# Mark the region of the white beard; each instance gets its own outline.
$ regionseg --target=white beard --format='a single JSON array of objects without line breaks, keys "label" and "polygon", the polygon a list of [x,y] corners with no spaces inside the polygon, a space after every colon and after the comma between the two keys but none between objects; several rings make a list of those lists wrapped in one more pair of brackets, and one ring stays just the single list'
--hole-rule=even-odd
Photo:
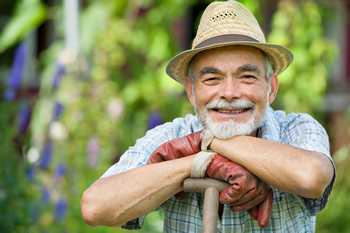
[{"label": "white beard", "polygon": [[256,123],[254,118],[252,116],[248,121],[248,122],[243,123],[235,122],[234,120],[230,120],[223,122],[215,122],[209,117],[207,117],[206,121],[206,125],[209,131],[217,138],[222,139],[226,139],[231,138],[235,136],[242,135],[249,135],[253,132],[259,127],[262,125]]},{"label": "white beard", "polygon": [[[226,139],[241,135],[249,135],[251,134],[260,127],[261,127],[264,121],[268,107],[268,102],[261,116],[257,116],[257,113],[254,108],[256,108],[252,102],[245,100],[238,100],[231,102],[224,100],[220,100],[218,101],[211,101],[202,112],[196,113],[202,123],[205,129],[209,130],[216,138],[222,139]],[[241,106],[241,107],[248,106],[253,106],[253,114],[246,123],[237,122],[233,120],[229,120],[222,122],[216,122],[210,117],[208,113],[208,109],[216,106],[218,107],[229,106],[227,105],[236,106],[234,107]]]}]

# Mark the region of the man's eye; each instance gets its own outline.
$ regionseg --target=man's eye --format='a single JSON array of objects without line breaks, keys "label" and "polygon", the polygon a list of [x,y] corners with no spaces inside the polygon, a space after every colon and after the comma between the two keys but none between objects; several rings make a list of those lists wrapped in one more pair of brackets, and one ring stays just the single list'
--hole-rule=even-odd
[{"label": "man's eye", "polygon": [[244,75],[241,77],[244,82],[247,82],[252,83],[256,81],[257,79],[257,77],[253,75]]},{"label": "man's eye", "polygon": [[244,75],[243,78],[248,79],[257,79],[255,76],[251,75]]},{"label": "man's eye", "polygon": [[211,78],[206,78],[205,81],[212,81],[220,79],[217,77],[209,77]]},{"label": "man's eye", "polygon": [[210,78],[205,78],[203,81],[203,83],[210,85],[213,85],[219,82],[220,80],[220,78],[218,77],[208,77]]}]

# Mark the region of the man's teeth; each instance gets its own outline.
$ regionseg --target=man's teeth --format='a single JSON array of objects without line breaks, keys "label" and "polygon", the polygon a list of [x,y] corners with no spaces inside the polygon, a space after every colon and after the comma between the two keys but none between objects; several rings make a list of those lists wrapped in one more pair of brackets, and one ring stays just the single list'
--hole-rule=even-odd
[{"label": "man's teeth", "polygon": [[218,112],[223,113],[238,114],[246,111],[250,109],[245,108],[243,109],[217,109]]}]

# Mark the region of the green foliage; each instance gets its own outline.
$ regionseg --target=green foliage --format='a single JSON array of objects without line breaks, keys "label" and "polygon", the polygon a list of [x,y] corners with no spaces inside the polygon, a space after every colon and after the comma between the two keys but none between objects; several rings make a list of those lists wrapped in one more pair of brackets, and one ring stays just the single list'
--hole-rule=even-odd
[{"label": "green foliage", "polygon": [[280,84],[279,94],[276,105],[282,107],[288,111],[311,112],[322,110],[322,101],[326,88],[328,75],[327,66],[331,62],[334,51],[334,45],[323,37],[322,13],[320,7],[314,2],[309,0],[304,2],[286,1],[281,1],[278,10],[274,16],[273,20],[272,31],[269,37],[269,42],[283,45],[290,49],[294,55],[294,61],[286,71],[281,74],[279,78]]},{"label": "green foliage", "polygon": [[252,12],[259,22],[261,22],[261,10],[260,12],[261,6],[262,1],[261,3],[261,1],[253,0],[241,0],[240,2],[245,6]]},{"label": "green foliage", "polygon": [[[333,155],[336,165],[336,178],[333,190],[333,192],[330,197],[326,209],[321,212],[318,216],[317,221],[317,232],[322,233],[326,233],[337,232],[342,233],[349,232],[350,226],[350,217],[348,213],[348,209],[350,208],[350,203],[348,202],[348,198],[350,190],[350,180],[348,176],[348,170],[350,163],[350,144],[348,143],[341,148]],[[344,113],[344,119],[342,123],[342,127],[344,128],[344,132],[350,132],[350,107],[348,107]]]},{"label": "green foliage", "polygon": [[0,33],[0,53],[9,47],[13,45],[26,37],[28,33],[32,31],[36,28],[45,20],[46,16],[46,10],[45,5],[41,4],[40,0],[21,0],[18,4],[14,15],[9,24],[5,27],[4,31]]},{"label": "green foliage", "polygon": [[[96,37],[96,44],[92,52],[92,59],[91,78],[97,82],[101,82],[109,83],[108,86],[113,87],[113,91],[115,98],[120,99],[123,104],[123,113],[119,122],[118,129],[115,133],[118,138],[119,147],[118,154],[134,143],[135,138],[141,136],[147,128],[147,124],[148,114],[153,111],[160,111],[165,119],[171,119],[182,113],[188,106],[181,94],[182,90],[180,85],[166,77],[164,73],[164,64],[175,52],[174,44],[169,30],[173,18],[181,12],[180,9],[184,9],[184,1],[170,1],[153,5],[136,5],[131,3],[128,5],[122,5],[125,9],[115,9],[116,12],[124,12],[123,17],[116,16],[112,15],[100,29],[101,30]],[[103,98],[104,93],[102,92],[98,99]],[[174,98],[181,100],[174,104]],[[172,111],[167,107],[172,104]],[[134,130],[128,130],[131,126]],[[128,135],[124,134],[129,131]]]},{"label": "green foliage", "polygon": [[0,147],[1,148],[0,155],[1,164],[0,175],[0,218],[2,219],[0,222],[0,232],[10,232],[17,233],[25,232],[25,229],[29,227],[32,223],[31,215],[35,207],[32,202],[35,198],[35,194],[32,193],[33,189],[32,185],[25,176],[26,166],[23,156],[15,147],[15,141],[17,134],[17,127],[7,127],[10,125],[17,125],[16,114],[18,110],[18,106],[10,103],[0,103],[0,130],[1,134]]},{"label": "green foliage", "polygon": [[[130,1],[92,1],[81,13],[81,46],[83,54],[79,54],[63,49],[60,42],[54,43],[42,57],[42,65],[45,69],[42,76],[41,93],[35,109],[32,124],[32,148],[42,151],[48,138],[54,141],[53,159],[48,169],[38,173],[42,184],[52,192],[49,206],[42,209],[37,229],[50,229],[50,232],[124,232],[124,230],[104,227],[93,228],[82,222],[79,205],[82,192],[110,166],[112,160],[116,159],[131,145],[135,143],[135,139],[143,135],[147,129],[151,113],[156,112],[165,120],[170,120],[190,111],[190,107],[185,98],[182,87],[164,75],[165,63],[176,51],[171,32],[171,27],[174,17],[182,13],[190,3],[189,1],[168,0],[159,3]],[[158,211],[147,217],[143,232],[160,232],[161,222]],[[57,200],[62,197],[66,198],[68,203],[67,213],[62,223],[53,217],[53,213]],[[53,89],[52,84],[59,64],[64,64],[66,73],[62,76],[58,90]],[[52,121],[52,114],[56,101],[64,105],[64,113],[59,120]],[[68,167],[65,176],[55,182],[55,170],[59,164],[64,164]],[[91,145],[96,151],[91,156]]]},{"label": "green foliage", "polygon": [[[48,139],[53,141],[53,158],[47,169],[38,170],[34,183],[28,183],[23,173],[27,165],[23,156],[13,149],[10,142],[15,132],[13,127],[0,128],[3,136],[0,155],[6,169],[1,170],[3,178],[0,187],[0,200],[1,218],[7,220],[0,223],[0,232],[85,232],[127,232],[119,228],[91,227],[82,221],[79,203],[83,191],[104,172],[107,167],[148,130],[151,113],[159,113],[164,122],[192,111],[180,85],[165,75],[164,69],[167,60],[178,51],[174,40],[173,23],[195,1],[177,0],[113,1],[105,0],[95,1],[89,0],[81,12],[80,54],[63,49],[62,32],[62,7],[49,9],[59,30],[55,36],[56,40],[41,56],[39,63],[42,69],[40,95],[35,107],[31,125],[30,144],[31,149],[42,151]],[[327,74],[325,65],[331,57],[331,46],[322,36],[322,16],[318,7],[311,0],[299,4],[283,1],[275,16],[270,41],[290,47],[295,54],[295,62],[280,78],[281,85],[279,105],[289,110],[312,111],[318,108],[324,92]],[[0,51],[7,48],[23,37],[45,18],[45,7],[37,0],[22,0],[13,18],[0,38]],[[145,226],[141,232],[161,232],[161,219],[159,211],[146,216]],[[55,219],[54,213],[56,202],[61,198],[67,199],[67,212],[63,219]],[[16,125],[11,120],[15,111],[7,105],[1,105],[0,110],[6,109],[7,115],[0,114],[0,126]],[[57,89],[52,86],[59,65],[63,65],[66,72],[62,76]],[[52,120],[52,113],[57,102],[61,103],[64,107],[63,115],[58,119]],[[261,2],[254,0],[244,0],[243,2],[258,15]],[[45,202],[38,200],[42,186],[50,191],[50,198]],[[57,178],[56,169],[61,163],[67,167],[63,176]],[[32,219],[27,209],[37,210],[37,219]],[[23,148],[24,154],[28,148]]]},{"label": "green foliage", "polygon": [[336,163],[337,171],[337,176],[333,191],[329,199],[326,209],[319,214],[317,220],[317,232],[322,233],[328,233],[335,232],[344,233],[349,231],[350,225],[350,217],[348,213],[348,209],[350,208],[350,204],[347,200],[349,195],[350,189],[350,182],[347,171],[350,164],[350,147],[343,147],[334,155]]}]

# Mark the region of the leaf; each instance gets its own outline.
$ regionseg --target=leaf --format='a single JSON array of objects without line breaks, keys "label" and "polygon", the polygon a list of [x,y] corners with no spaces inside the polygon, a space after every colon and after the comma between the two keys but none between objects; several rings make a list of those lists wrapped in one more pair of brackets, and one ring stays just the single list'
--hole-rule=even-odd
[{"label": "leaf", "polygon": [[88,6],[86,10],[82,12],[81,17],[81,47],[84,52],[88,52],[94,47],[97,40],[98,35],[105,29],[107,23],[107,19],[110,17],[109,4],[103,3],[102,1],[93,2],[90,6]]},{"label": "leaf", "polygon": [[22,39],[30,32],[39,26],[46,18],[46,7],[38,0],[22,0],[17,7],[14,15],[10,22],[6,25],[3,31],[0,35],[0,53],[2,52]]}]

